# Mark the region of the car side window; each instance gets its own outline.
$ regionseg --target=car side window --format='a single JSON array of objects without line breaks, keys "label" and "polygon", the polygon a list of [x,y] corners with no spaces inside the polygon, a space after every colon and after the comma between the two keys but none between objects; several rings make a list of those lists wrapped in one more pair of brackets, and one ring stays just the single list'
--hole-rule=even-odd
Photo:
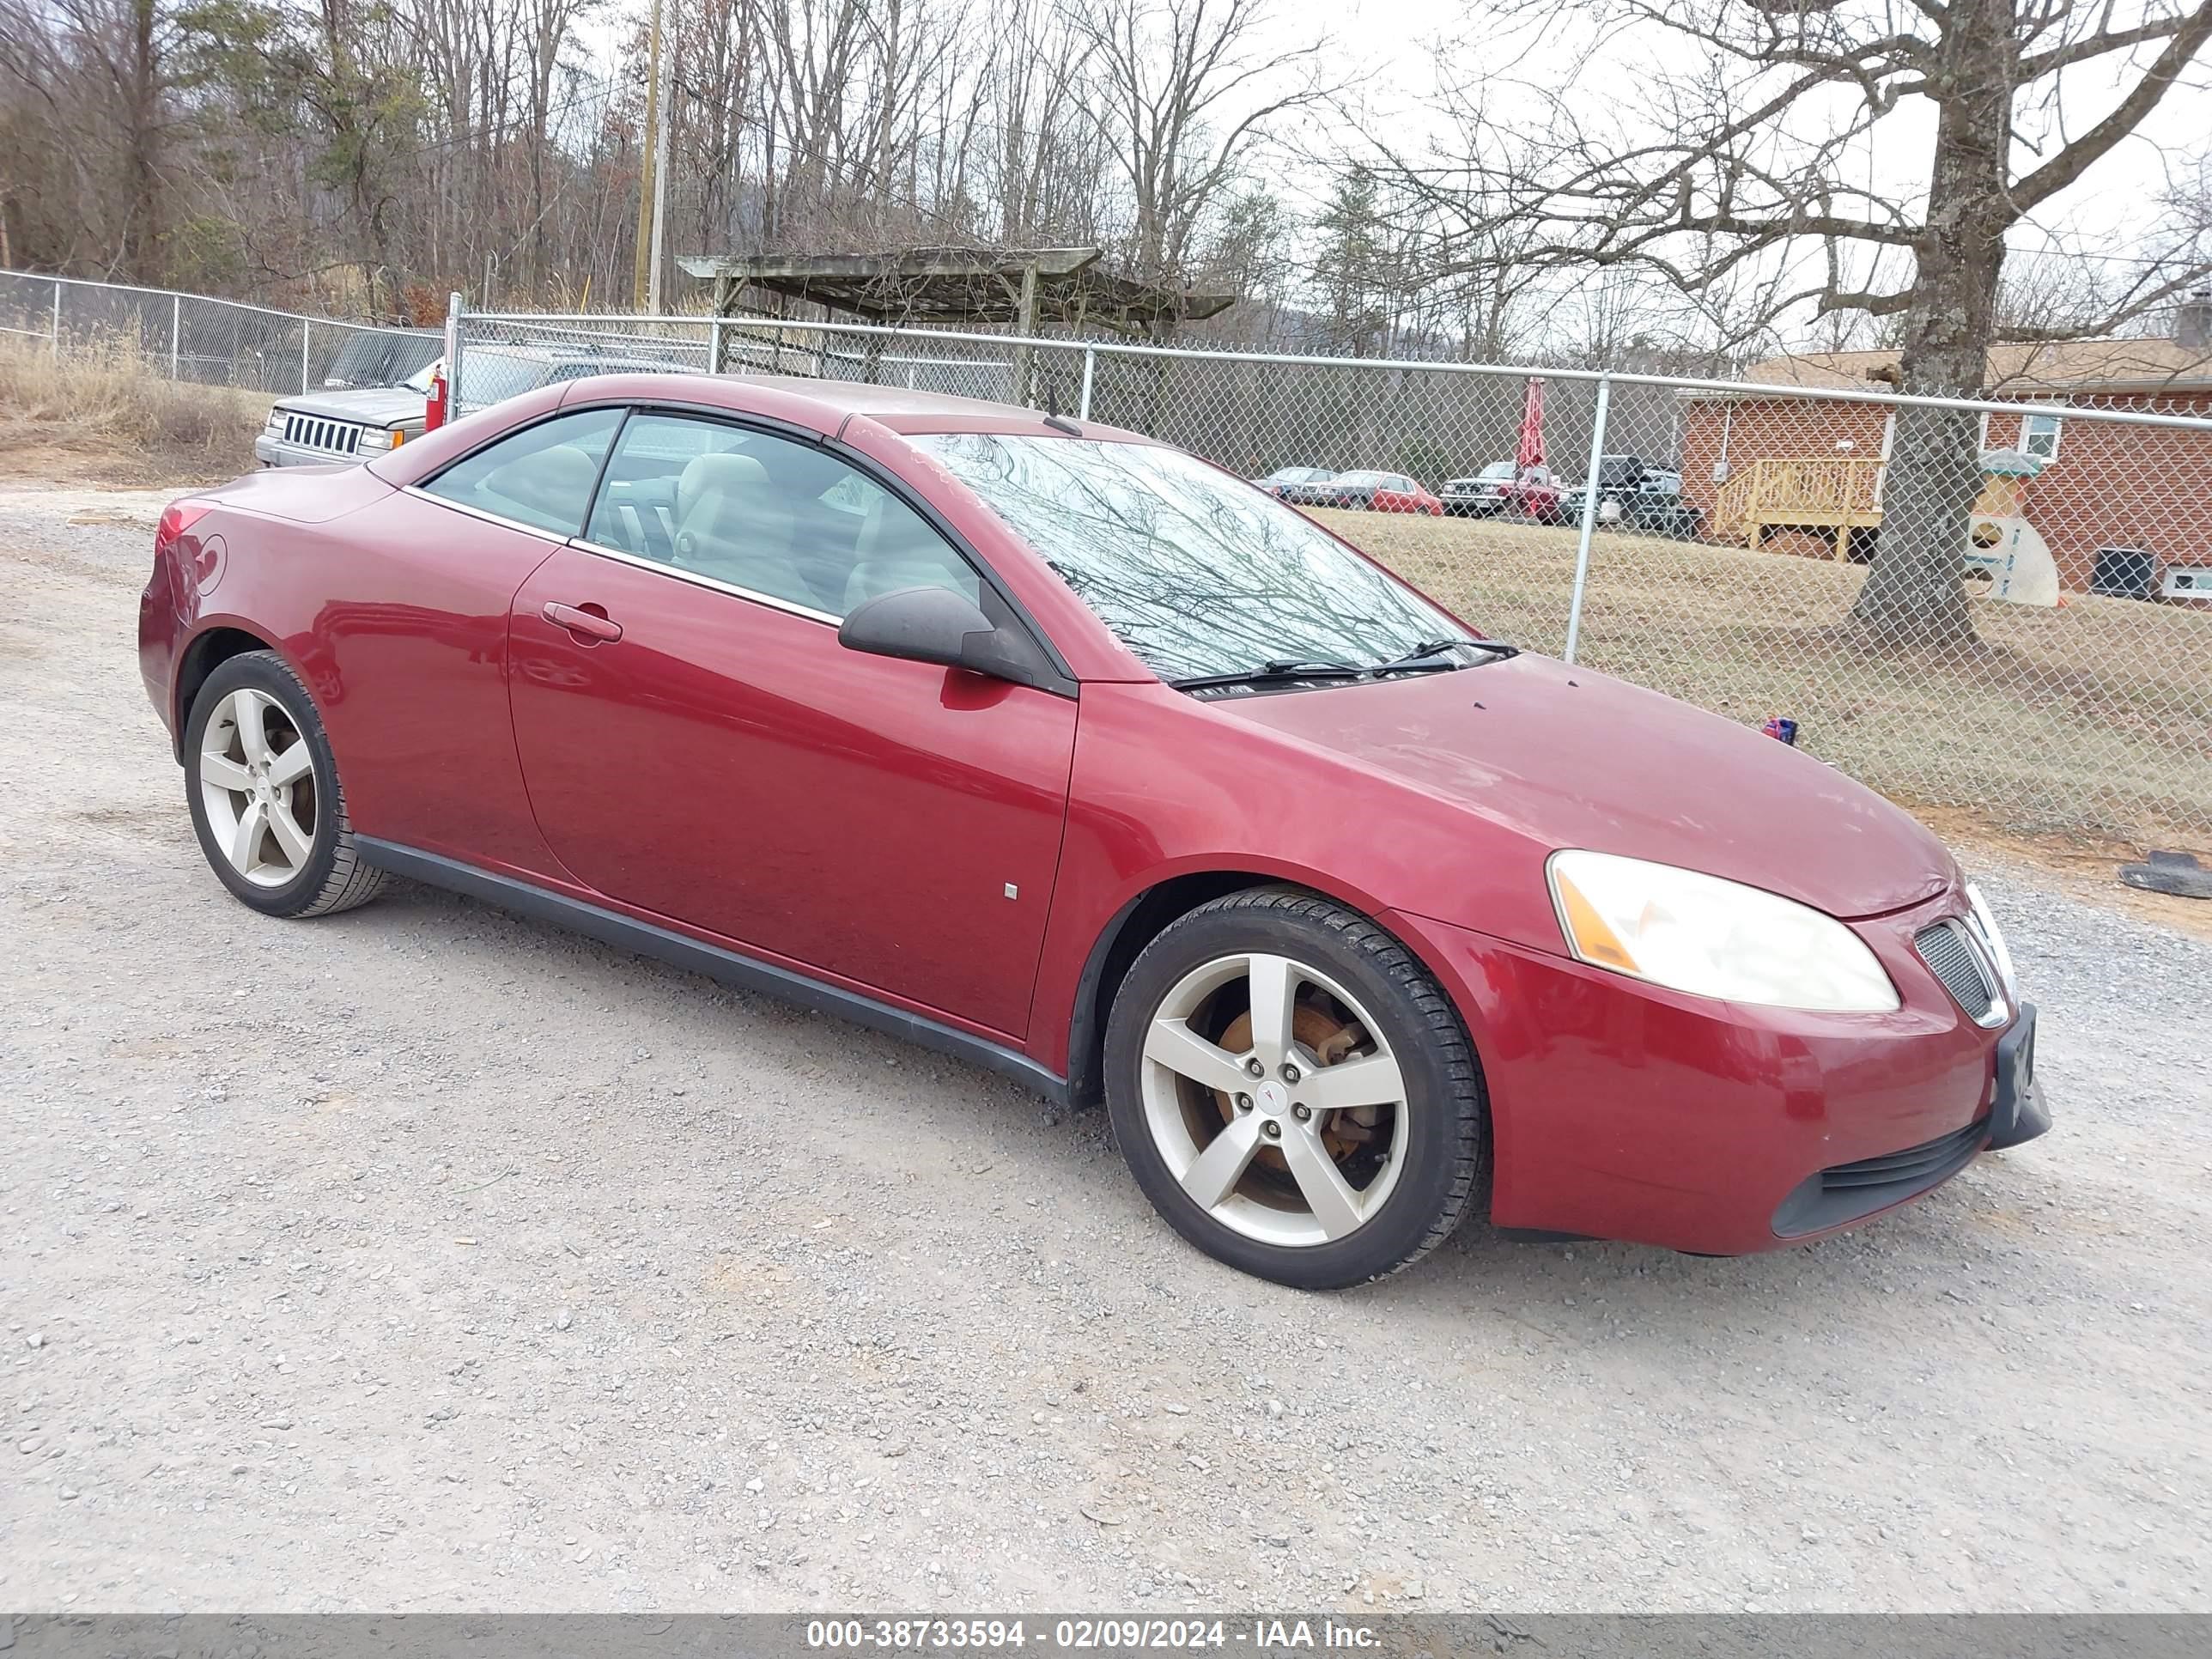
[{"label": "car side window", "polygon": [[599,470],[623,411],[604,407],[560,415],[494,441],[459,460],[420,486],[426,493],[507,520],[568,537],[579,532]]},{"label": "car side window", "polygon": [[611,462],[585,538],[592,544],[840,619],[866,599],[909,586],[944,586],[980,603],[981,582],[975,570],[916,511],[868,477],[817,446],[715,421],[642,412],[631,419]]}]

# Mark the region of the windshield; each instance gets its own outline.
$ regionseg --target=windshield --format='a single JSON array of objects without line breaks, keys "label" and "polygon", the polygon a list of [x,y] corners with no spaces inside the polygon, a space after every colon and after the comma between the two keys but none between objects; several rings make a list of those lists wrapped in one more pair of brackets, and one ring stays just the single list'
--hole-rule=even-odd
[{"label": "windshield", "polygon": [[469,409],[480,409],[544,386],[552,378],[553,365],[547,361],[471,348],[460,353],[459,389],[462,400]]},{"label": "windshield", "polygon": [[1272,662],[1375,664],[1401,658],[1427,641],[1463,634],[1460,626],[1290,507],[1180,451],[1139,443],[948,433],[913,439],[1006,520],[1133,653],[1165,680],[1237,672]]},{"label": "windshield", "polygon": [[[554,366],[544,361],[474,348],[461,354],[462,374],[468,407],[481,408],[537,388],[552,378]],[[434,360],[402,383],[408,388],[428,395],[433,377],[444,367],[442,358]]]}]

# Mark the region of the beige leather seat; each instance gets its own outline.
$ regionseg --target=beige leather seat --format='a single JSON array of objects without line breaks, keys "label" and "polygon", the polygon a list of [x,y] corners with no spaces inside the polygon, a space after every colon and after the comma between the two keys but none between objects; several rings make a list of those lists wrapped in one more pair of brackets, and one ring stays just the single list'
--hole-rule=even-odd
[{"label": "beige leather seat", "polygon": [[873,495],[855,541],[856,562],[846,582],[843,607],[847,615],[866,600],[888,592],[921,586],[939,586],[960,592],[973,601],[979,598],[977,579],[957,554],[913,512],[884,493]]},{"label": "beige leather seat", "polygon": [[741,454],[717,453],[698,456],[685,465],[678,484],[673,544],[677,565],[747,589],[813,608],[820,602],[802,577],[793,557],[793,519],[759,461]]},{"label": "beige leather seat", "polygon": [[591,454],[573,444],[557,444],[498,465],[485,474],[478,490],[483,507],[529,523],[574,531],[575,519],[588,499],[597,477],[599,463]]}]

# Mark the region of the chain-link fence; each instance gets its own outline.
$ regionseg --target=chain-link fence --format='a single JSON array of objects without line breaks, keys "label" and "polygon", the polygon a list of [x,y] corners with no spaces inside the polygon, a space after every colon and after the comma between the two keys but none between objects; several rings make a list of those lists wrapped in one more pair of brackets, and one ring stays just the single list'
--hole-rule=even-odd
[{"label": "chain-link fence", "polygon": [[1614,673],[1749,723],[1790,720],[1807,749],[1911,805],[1960,808],[2001,830],[2111,836],[2136,844],[2212,848],[2212,353],[2190,337],[2022,349],[1999,364],[2002,398],[1956,402],[1898,397],[1873,383],[1894,366],[1880,352],[1779,359],[1734,382],[1449,363],[1273,356],[755,319],[462,316],[462,386],[471,353],[866,381],[1028,404],[1152,434],[1255,479],[1403,574],[1486,632]]},{"label": "chain-link fence", "polygon": [[307,392],[329,384],[380,384],[394,363],[393,351],[419,353],[401,373],[411,373],[439,349],[436,331],[388,328],[284,312],[204,296],[15,271],[0,271],[0,335],[61,354],[123,354],[136,357],[147,372],[187,382],[283,394]]}]

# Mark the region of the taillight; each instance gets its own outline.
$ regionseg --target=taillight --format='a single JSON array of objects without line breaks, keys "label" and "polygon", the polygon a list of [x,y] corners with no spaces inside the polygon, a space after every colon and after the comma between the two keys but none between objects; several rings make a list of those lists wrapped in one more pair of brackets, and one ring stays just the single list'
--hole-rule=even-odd
[{"label": "taillight", "polygon": [[185,500],[171,503],[164,511],[158,523],[155,544],[157,553],[165,549],[211,509],[212,502]]}]

